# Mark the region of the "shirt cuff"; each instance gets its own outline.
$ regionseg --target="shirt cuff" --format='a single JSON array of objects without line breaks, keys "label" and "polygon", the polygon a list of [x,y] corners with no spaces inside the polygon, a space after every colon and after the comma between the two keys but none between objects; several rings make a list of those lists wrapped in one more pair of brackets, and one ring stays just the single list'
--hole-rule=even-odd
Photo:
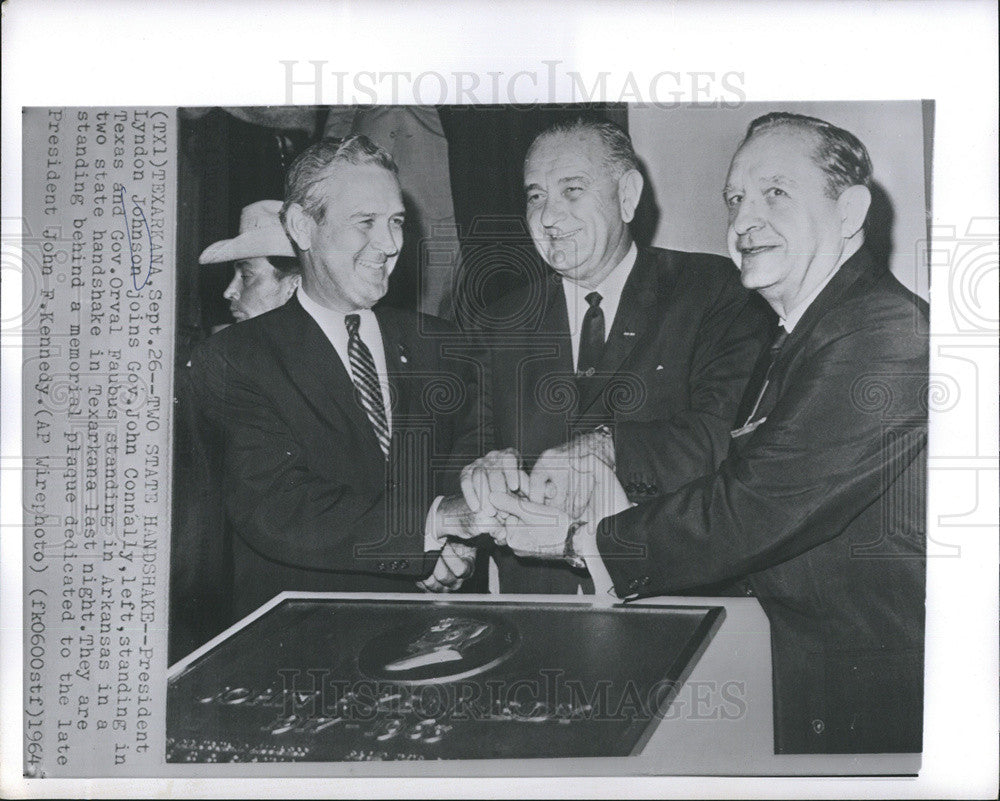
[{"label": "shirt cuff", "polygon": [[446,541],[438,535],[437,514],[438,509],[445,496],[439,494],[435,499],[431,506],[425,521],[424,552],[437,551],[441,551]]},{"label": "shirt cuff", "polygon": [[596,525],[592,531],[578,539],[574,537],[574,546],[581,555],[593,582],[595,595],[599,601],[618,602],[614,590],[614,583],[597,547]]}]

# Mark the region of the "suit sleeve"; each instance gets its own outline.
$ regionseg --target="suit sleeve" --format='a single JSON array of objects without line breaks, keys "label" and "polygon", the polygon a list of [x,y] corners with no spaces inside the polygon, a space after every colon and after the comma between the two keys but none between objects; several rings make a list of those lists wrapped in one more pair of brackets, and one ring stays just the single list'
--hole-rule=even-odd
[{"label": "suit sleeve", "polygon": [[399,480],[421,456],[419,440],[404,437],[389,468],[387,484],[367,493],[346,482],[338,483],[310,469],[305,448],[259,383],[234,365],[221,348],[202,347],[192,356],[192,379],[203,414],[220,430],[224,439],[223,491],[226,509],[239,535],[258,553],[276,562],[305,569],[424,576],[433,568],[434,555],[423,553],[425,516],[432,500],[429,481]]},{"label": "suit sleeve", "polygon": [[619,594],[677,593],[686,589],[740,577],[780,563],[840,534],[863,509],[875,502],[921,450],[926,440],[926,340],[914,335],[912,319],[886,325],[858,319],[856,330],[815,337],[822,345],[800,355],[801,367],[786,376],[787,386],[766,419],[752,434],[740,452],[730,455],[716,471],[667,494],[602,521],[598,545]]},{"label": "suit sleeve", "polygon": [[737,407],[759,353],[772,336],[773,316],[756,295],[747,294],[734,275],[725,277],[702,319],[689,371],[690,406],[665,419],[650,421],[621,421],[613,427],[618,474],[625,480],[630,476],[645,476],[656,494],[669,492],[716,469],[728,453],[730,432]]}]

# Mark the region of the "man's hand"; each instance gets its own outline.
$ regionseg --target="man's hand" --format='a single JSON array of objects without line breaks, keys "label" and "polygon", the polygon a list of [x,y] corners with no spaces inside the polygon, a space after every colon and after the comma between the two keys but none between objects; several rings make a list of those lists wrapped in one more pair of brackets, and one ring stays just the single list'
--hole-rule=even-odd
[{"label": "man's hand", "polygon": [[[434,515],[434,537],[441,544],[446,538],[470,539],[479,535],[484,530],[477,530],[475,523],[475,515],[461,495],[443,497]],[[428,546],[428,550],[433,549]]]},{"label": "man's hand", "polygon": [[499,514],[491,500],[492,493],[505,493],[512,496],[526,493],[528,488],[528,476],[521,468],[520,454],[516,450],[510,448],[490,452],[465,467],[461,475],[461,489],[466,502],[473,514],[471,526],[475,533],[489,533],[500,544],[504,543],[503,524],[505,515]]},{"label": "man's hand", "polygon": [[475,565],[476,551],[475,547],[455,542],[447,542],[444,547],[431,575],[425,579],[416,583],[418,588],[428,592],[440,593],[458,591],[465,579],[472,575]]},{"label": "man's hand", "polygon": [[535,503],[552,505],[565,510],[575,519],[582,516],[589,503],[595,488],[596,462],[614,469],[615,461],[613,437],[608,433],[596,431],[579,435],[568,442],[545,451],[536,462],[528,483],[528,498]]},{"label": "man's hand", "polygon": [[563,559],[567,533],[572,520],[566,512],[553,506],[533,502],[522,497],[513,496],[505,492],[495,492],[490,499],[495,508],[506,515],[505,526],[506,545],[518,556],[542,559]]},{"label": "man's hand", "polygon": [[[594,535],[601,520],[625,510],[631,506],[626,494],[612,468],[592,454],[586,459],[581,459],[579,464],[584,465],[592,487],[584,507],[576,517],[549,504],[543,504],[501,493],[494,493],[490,500],[498,511],[506,514],[505,528],[507,545],[519,556],[546,559],[562,559],[565,552],[565,541],[571,523],[577,520],[586,520],[586,525],[579,528],[574,538],[574,544],[592,543],[587,550],[593,554],[597,553]],[[584,558],[592,554],[577,550],[577,554]]]}]

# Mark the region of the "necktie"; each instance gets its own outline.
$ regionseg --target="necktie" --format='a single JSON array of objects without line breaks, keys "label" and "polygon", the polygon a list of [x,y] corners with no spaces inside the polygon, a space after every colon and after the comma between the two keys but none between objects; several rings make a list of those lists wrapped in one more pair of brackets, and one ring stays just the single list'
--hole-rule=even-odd
[{"label": "necktie", "polygon": [[586,297],[589,307],[584,316],[582,324],[577,366],[578,375],[586,375],[588,370],[592,371],[600,363],[605,341],[605,325],[604,314],[600,307],[602,296],[596,292],[591,292]]},{"label": "necktie", "polygon": [[743,425],[746,426],[754,419],[768,386],[773,369],[788,334],[783,328],[779,328],[779,332],[769,350],[769,359],[766,371],[764,374],[760,388],[753,405]]},{"label": "necktie", "polygon": [[388,457],[390,441],[390,437],[383,398],[372,354],[359,335],[360,318],[358,314],[345,315],[345,322],[349,336],[348,345],[348,353],[352,377],[358,394],[358,398],[372,425],[383,453]]}]

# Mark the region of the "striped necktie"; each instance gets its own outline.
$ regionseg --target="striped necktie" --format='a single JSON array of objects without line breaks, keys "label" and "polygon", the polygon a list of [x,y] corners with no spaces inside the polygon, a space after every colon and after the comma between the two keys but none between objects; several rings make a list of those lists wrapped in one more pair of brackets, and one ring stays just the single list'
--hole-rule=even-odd
[{"label": "striped necktie", "polygon": [[388,457],[390,442],[390,436],[381,388],[372,354],[359,335],[360,318],[358,314],[345,315],[345,323],[349,335],[348,346],[348,354],[352,376],[358,395],[358,399],[370,420],[383,453]]}]

